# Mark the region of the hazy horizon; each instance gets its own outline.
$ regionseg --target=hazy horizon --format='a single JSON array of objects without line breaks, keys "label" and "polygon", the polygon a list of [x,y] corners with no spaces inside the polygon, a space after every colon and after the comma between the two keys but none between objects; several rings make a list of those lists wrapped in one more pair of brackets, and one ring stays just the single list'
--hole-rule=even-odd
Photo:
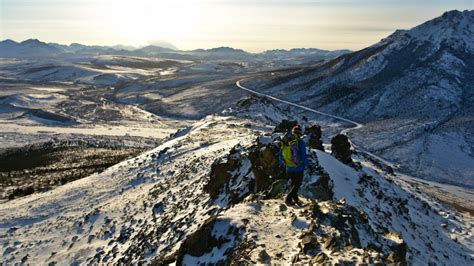
[{"label": "hazy horizon", "polygon": [[389,1],[365,0],[354,3],[349,1],[271,0],[242,1],[230,0],[178,0],[173,2],[144,0],[129,1],[55,0],[32,1],[26,0],[0,0],[0,39],[12,39],[18,41],[34,38],[44,41],[66,44],[77,43],[92,45],[121,45],[144,46],[153,43],[155,39],[169,42],[181,50],[227,46],[241,49],[251,52],[258,52],[271,49],[316,48],[332,50],[339,49],[357,50],[373,44],[398,29],[407,29],[440,15],[446,11],[455,9],[462,10],[474,8],[474,0],[439,1],[410,1],[404,0],[393,3]]}]

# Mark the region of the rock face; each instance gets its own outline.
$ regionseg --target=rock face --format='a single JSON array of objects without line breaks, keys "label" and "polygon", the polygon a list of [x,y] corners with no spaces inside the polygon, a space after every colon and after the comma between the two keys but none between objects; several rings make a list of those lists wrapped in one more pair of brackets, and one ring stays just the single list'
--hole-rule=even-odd
[{"label": "rock face", "polygon": [[321,139],[322,134],[321,127],[318,125],[313,125],[306,128],[304,134],[308,136],[308,147],[319,150],[324,151],[323,144],[322,140]]},{"label": "rock face", "polygon": [[346,135],[340,134],[338,134],[331,139],[332,149],[332,153],[337,159],[346,164],[351,164],[352,162],[351,153],[352,155],[351,146],[351,145]]},{"label": "rock face", "polygon": [[211,251],[215,247],[230,240],[222,237],[218,239],[213,236],[212,231],[216,222],[216,217],[211,217],[195,232],[186,238],[181,245],[177,253],[176,258],[176,265],[183,265],[183,256],[186,254],[196,257],[202,256],[202,255]]},{"label": "rock face", "polygon": [[223,187],[228,183],[231,176],[231,172],[239,166],[240,162],[235,156],[232,156],[232,153],[226,157],[214,162],[211,166],[210,180],[204,187],[204,191],[208,193],[212,199],[215,199]]},{"label": "rock face", "polygon": [[318,245],[317,237],[308,235],[303,237],[299,245],[303,253],[307,253],[311,250],[315,249],[319,246]]},{"label": "rock face", "polygon": [[318,167],[317,169],[316,167],[316,171],[320,176],[320,178],[315,182],[310,185],[309,188],[314,198],[318,200],[329,200],[333,199],[334,193],[332,189],[333,185],[328,174],[320,167]]}]

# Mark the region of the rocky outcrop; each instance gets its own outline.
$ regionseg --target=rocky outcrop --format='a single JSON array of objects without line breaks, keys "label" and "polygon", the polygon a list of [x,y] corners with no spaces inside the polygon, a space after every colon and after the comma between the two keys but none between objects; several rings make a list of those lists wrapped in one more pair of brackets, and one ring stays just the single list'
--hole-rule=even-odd
[{"label": "rocky outcrop", "polygon": [[338,134],[331,139],[332,149],[332,153],[337,159],[346,164],[352,164],[353,162],[351,156],[352,152],[351,149],[351,145],[347,136],[342,134]]},{"label": "rocky outcrop", "polygon": [[208,183],[204,187],[204,191],[208,193],[213,200],[218,196],[220,191],[228,184],[230,179],[232,175],[231,172],[235,170],[239,166],[241,161],[237,156],[232,156],[236,153],[230,153],[229,155],[214,162],[211,166],[210,179]]},{"label": "rocky outcrop", "polygon": [[398,263],[401,265],[405,265],[407,264],[406,260],[407,250],[408,248],[402,237],[399,233],[391,232],[389,232],[384,236],[391,251],[391,253],[386,257],[387,262],[394,263]]},{"label": "rocky outcrop", "polygon": [[[217,221],[217,217],[214,216],[205,221],[203,225],[195,232],[187,237],[182,243],[176,255],[176,265],[183,265],[183,259],[185,255],[189,255],[195,257],[199,257],[209,252],[214,248],[219,246],[231,240],[222,237],[216,238],[212,232],[215,225]],[[221,263],[225,263],[227,257],[223,257]]]},{"label": "rocky outcrop", "polygon": [[308,147],[319,150],[324,151],[323,144],[322,140],[321,139],[322,134],[321,127],[318,125],[311,125],[313,126],[306,127],[304,134],[307,136],[308,140]]},{"label": "rocky outcrop", "polygon": [[251,95],[251,96],[238,101],[236,105],[241,108],[249,108],[257,103],[260,103],[264,105],[273,105],[272,101],[269,99],[265,97],[255,96],[257,95]]},{"label": "rocky outcrop", "polygon": [[[182,265],[184,256],[187,255],[185,263],[201,263],[200,259],[210,261],[214,264],[227,264],[236,265],[261,263],[265,264],[278,263],[283,261],[295,263],[308,264],[339,263],[343,261],[344,265],[360,263],[393,263],[399,265],[406,265],[405,257],[407,250],[407,246],[399,233],[389,232],[384,235],[374,231],[369,223],[367,214],[360,210],[347,204],[344,200],[319,202],[311,201],[302,209],[295,209],[280,203],[278,199],[265,200],[248,198],[245,202],[239,204],[236,210],[230,210],[220,214],[219,218],[212,218],[206,222],[193,234],[187,237],[181,246],[176,256],[176,265]],[[293,248],[290,255],[274,246],[282,245],[281,241],[288,242]],[[281,225],[275,227],[271,226],[276,222]],[[280,222],[281,220],[290,222]]]},{"label": "rocky outcrop", "polygon": [[332,182],[329,176],[324,170],[322,167],[318,167],[317,166],[316,171],[319,176],[319,179],[315,182],[311,184],[308,186],[310,191],[311,192],[313,197],[318,200],[329,200],[333,199],[334,194],[333,189],[332,191],[333,186]]},{"label": "rocky outcrop", "polygon": [[[220,256],[216,263],[233,264],[274,263],[280,261],[308,264],[342,263],[353,264],[358,262],[371,263],[382,263],[387,262],[404,265],[408,247],[399,234],[387,231],[387,236],[375,232],[366,213],[346,203],[344,199],[334,200],[334,185],[329,174],[319,165],[316,151],[308,150],[308,157],[310,164],[307,169],[306,176],[318,177],[307,183],[301,189],[301,198],[305,198],[306,206],[297,211],[281,202],[281,195],[287,192],[288,180],[284,178],[284,171],[280,168],[278,158],[279,149],[278,134],[259,136],[254,144],[249,147],[236,146],[231,150],[230,154],[212,164],[210,183],[206,185],[205,189],[213,199],[217,198],[221,200],[228,195],[234,208],[250,212],[245,214],[238,212],[231,213],[227,218],[222,212],[219,217],[205,223],[193,234],[187,237],[176,256],[176,264],[181,265],[184,255],[192,256],[191,262],[198,257],[207,257]],[[274,223],[277,215],[284,219],[289,219],[291,227],[303,228],[293,243],[300,252],[288,258],[282,253],[259,243],[259,235],[268,233],[259,231],[254,227],[262,223]],[[351,146],[346,136],[338,135],[332,140],[334,157],[346,163],[351,163]],[[377,185],[372,177],[360,174],[359,184]],[[321,134],[319,126],[308,127],[308,134],[318,138]],[[281,232],[273,232],[272,236],[279,242]],[[218,231],[222,234],[216,237],[211,233]],[[267,214],[261,213],[263,208],[267,208]],[[266,225],[260,230],[271,230]],[[246,193],[234,192],[239,188]],[[266,214],[271,218],[264,222]],[[160,205],[155,208],[157,212],[161,209]],[[273,210],[268,213],[268,208]]]}]

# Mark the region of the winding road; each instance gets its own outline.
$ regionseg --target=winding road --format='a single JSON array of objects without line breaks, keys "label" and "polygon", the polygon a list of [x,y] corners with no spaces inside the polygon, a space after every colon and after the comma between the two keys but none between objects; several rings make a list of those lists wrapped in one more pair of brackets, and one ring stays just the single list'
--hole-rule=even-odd
[{"label": "winding road", "polygon": [[[341,121],[348,123],[355,127],[348,128],[341,131],[341,134],[346,134],[350,130],[358,129],[363,127],[364,125],[355,121],[339,116],[334,115],[319,111],[305,106],[284,100],[270,95],[259,92],[253,90],[243,86],[240,82],[245,79],[242,79],[235,82],[236,86],[241,89],[256,95],[268,98],[269,99],[290,105],[307,111],[328,117]],[[372,157],[393,168],[397,168],[395,164],[370,152],[355,144],[351,142],[352,146],[358,150]]]}]

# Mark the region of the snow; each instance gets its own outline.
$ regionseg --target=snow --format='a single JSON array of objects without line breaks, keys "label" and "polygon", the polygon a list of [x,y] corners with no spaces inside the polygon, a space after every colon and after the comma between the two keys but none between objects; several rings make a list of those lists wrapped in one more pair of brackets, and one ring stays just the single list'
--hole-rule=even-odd
[{"label": "snow", "polygon": [[62,92],[66,89],[61,88],[47,87],[32,87],[30,88],[36,90],[40,91],[55,92]]},{"label": "snow", "polygon": [[[336,199],[343,198],[350,204],[366,211],[370,218],[370,222],[376,228],[380,226],[387,227],[396,232],[400,232],[403,238],[413,250],[414,254],[412,258],[414,263],[422,263],[430,260],[430,256],[416,251],[429,243],[437,254],[447,253],[450,263],[456,260],[463,261],[463,258],[455,254],[461,250],[456,248],[451,236],[451,232],[440,225],[448,223],[457,228],[459,233],[456,241],[463,242],[465,248],[472,250],[474,242],[474,228],[460,219],[464,215],[458,214],[458,218],[438,216],[434,213],[424,212],[420,206],[424,204],[433,204],[434,200],[429,196],[422,194],[411,185],[414,179],[406,176],[402,179],[383,177],[378,172],[366,167],[371,164],[364,163],[365,167],[359,172],[339,162],[330,155],[317,151],[320,163],[330,176],[334,183],[334,190]],[[378,181],[372,185],[382,188],[384,192],[382,200],[375,194],[365,189],[360,192],[357,188],[361,186],[359,179],[363,173],[368,174]],[[407,212],[400,211],[394,202],[399,202],[407,200]],[[383,213],[391,212],[391,221],[386,219]],[[402,187],[395,187],[390,184],[395,181]],[[402,218],[408,214],[409,219]],[[437,262],[441,261],[438,255]],[[435,208],[441,207],[437,204]],[[472,220],[467,217],[467,221]]]},{"label": "snow", "polygon": [[[191,186],[198,190],[203,186],[193,184],[205,181],[204,176],[208,175],[208,169],[201,166],[197,175],[192,175],[187,183],[172,184],[172,189],[160,195],[160,199],[148,198],[148,193],[156,188],[159,184],[179,182],[177,177],[187,169],[183,164],[196,165],[196,158],[205,158],[214,154],[219,154],[250,137],[246,131],[224,133],[225,126],[215,126],[227,120],[225,118],[209,117],[198,124],[185,135],[174,139],[138,157],[121,163],[109,168],[100,174],[95,174],[68,184],[48,192],[36,194],[1,204],[0,213],[1,234],[7,234],[8,228],[19,227],[7,238],[22,242],[22,248],[18,250],[24,254],[20,257],[14,256],[19,259],[26,253],[37,261],[75,262],[79,263],[96,253],[98,248],[108,251],[112,249],[106,243],[120,234],[118,226],[141,228],[135,221],[140,219],[151,222],[151,211],[143,205],[158,200],[168,202],[161,217],[178,221],[190,218],[188,211],[197,209],[196,218],[190,227],[183,227],[192,232],[198,225],[198,219],[204,219],[206,213],[212,206],[197,206],[176,212],[176,204],[182,204],[195,199],[188,197],[175,201],[168,198],[177,196]],[[161,239],[162,246],[154,252],[159,252],[170,245],[176,247],[174,240],[164,241],[170,237],[164,234]],[[91,222],[80,222],[87,213],[97,210],[100,215]],[[157,161],[151,155],[166,151],[167,155]],[[10,240],[2,239],[3,248],[9,247]],[[130,243],[121,244],[121,250],[125,251]],[[209,142],[213,137],[217,137],[219,142]],[[90,235],[95,235],[92,242],[88,241]],[[218,133],[209,132],[214,126]],[[196,196],[204,192],[190,192]],[[133,213],[133,221],[127,218]],[[72,249],[67,248],[74,242]],[[114,220],[112,225],[107,220]],[[31,235],[36,235],[34,240]]]},{"label": "snow", "polygon": [[[300,241],[299,237],[304,230],[308,227],[308,221],[304,217],[300,215],[298,209],[290,207],[285,211],[280,210],[281,200],[270,200],[263,202],[254,202],[237,204],[227,211],[222,213],[217,219],[227,221],[228,220],[231,226],[238,228],[245,228],[246,232],[245,237],[254,241],[257,247],[264,247],[265,251],[273,258],[276,258],[278,253],[283,253],[279,259],[272,259],[271,264],[284,263],[282,264],[290,263],[293,256],[299,252],[298,244]],[[220,234],[226,234],[222,230]],[[215,257],[218,255],[211,252]]]},{"label": "snow", "polygon": [[47,94],[27,94],[10,96],[6,98],[0,100],[0,104],[10,104],[11,106],[25,108],[41,108],[50,106],[64,101],[67,97],[63,95],[54,93],[49,93]]},{"label": "snow", "polygon": [[474,52],[474,43],[473,39],[474,33],[474,11],[468,10],[461,12],[456,10],[443,13],[443,16],[439,17],[413,28],[410,31],[410,35],[419,40],[431,42],[438,46],[447,40],[453,40],[457,39],[462,41],[459,45],[463,45],[466,50]]},{"label": "snow", "polygon": [[[219,115],[209,115],[182,133],[150,151],[111,167],[100,173],[67,184],[47,192],[35,194],[0,204],[0,228],[2,253],[7,263],[17,262],[27,254],[35,261],[45,263],[56,262],[60,264],[94,262],[93,256],[100,255],[105,263],[119,263],[118,259],[128,256],[133,264],[142,261],[150,262],[156,256],[165,256],[177,251],[183,240],[198,229],[206,219],[217,214],[216,223],[212,230],[214,237],[224,236],[229,240],[200,257],[185,256],[183,261],[191,263],[210,263],[219,261],[226,250],[244,239],[255,241],[256,247],[250,256],[257,261],[262,250],[269,254],[272,263],[291,263],[300,250],[301,234],[310,227],[310,218],[301,208],[284,206],[282,199],[245,201],[232,206],[222,198],[212,201],[202,188],[209,179],[209,166],[216,160],[227,154],[230,149],[238,144],[248,148],[258,136],[268,130],[266,126],[272,120],[253,112],[257,110],[266,110],[284,116],[282,112],[266,101],[256,101],[268,107],[249,107],[250,113],[244,114],[245,107],[234,108]],[[409,261],[416,264],[429,262],[434,255],[447,254],[449,259],[440,257],[438,262],[464,264],[469,260],[458,254],[471,254],[474,246],[472,236],[472,225],[456,212],[437,203],[402,179],[396,181],[361,157],[362,170],[356,170],[341,163],[325,152],[315,151],[319,160],[312,160],[313,164],[319,163],[332,180],[336,199],[345,199],[347,203],[367,213],[370,226],[379,233],[387,229],[400,233],[409,246]],[[242,180],[250,166],[248,160],[242,163],[239,170],[235,172],[236,178],[232,190],[243,185]],[[320,177],[316,174],[305,178],[301,197],[305,203],[309,203],[307,187]],[[374,177],[367,186],[359,183],[360,177],[364,173]],[[331,209],[331,202],[319,202],[320,210]],[[333,254],[335,261],[343,261],[349,254]],[[240,228],[237,235],[227,235],[229,227]],[[361,236],[362,242],[368,245],[370,236]],[[433,210],[422,209],[423,204],[433,205]],[[406,200],[407,212],[399,205]],[[388,235],[387,239],[397,241],[396,237]],[[325,225],[322,230],[333,230]],[[378,199],[377,194],[382,194],[384,198]],[[429,242],[433,250],[426,247]],[[243,126],[250,123],[252,128]],[[323,249],[328,255],[330,250]]]},{"label": "snow", "polygon": [[38,80],[51,81],[74,81],[79,79],[83,79],[98,74],[98,72],[85,69],[85,68],[77,66],[46,66],[45,69],[39,68],[29,70],[20,76],[27,79],[35,80],[40,81]]},{"label": "snow", "polygon": [[[417,170],[423,175],[440,175],[435,172],[449,173],[462,177],[474,176],[474,166],[472,163],[473,157],[469,148],[470,145],[466,142],[463,136],[459,134],[453,133],[452,134],[436,135],[432,135],[427,141],[427,145],[426,153],[421,159],[425,162],[421,165],[428,166]],[[468,180],[468,185],[472,183]]]},{"label": "snow", "polygon": [[[121,135],[162,138],[169,136],[179,124],[188,126],[154,149],[95,174],[46,192],[35,194],[0,204],[0,251],[3,263],[16,264],[28,255],[27,263],[90,264],[128,264],[153,263],[153,258],[174,254],[188,236],[197,231],[208,218],[217,216],[212,233],[215,237],[226,237],[228,241],[199,257],[185,256],[184,261],[189,264],[217,263],[228,249],[245,240],[254,241],[256,246],[249,257],[255,263],[291,264],[300,250],[301,237],[314,221],[303,208],[285,206],[281,198],[265,200],[247,198],[233,206],[228,194],[222,193],[214,202],[203,189],[210,177],[210,165],[239,144],[243,151],[257,140],[268,144],[272,138],[264,137],[280,119],[299,117],[291,112],[279,110],[278,105],[285,105],[338,123],[324,121],[329,125],[345,123],[356,127],[345,129],[341,133],[367,132],[373,124],[364,125],[341,115],[330,114],[344,102],[335,101],[331,108],[315,109],[291,102],[299,97],[303,101],[313,100],[300,85],[318,78],[311,73],[272,89],[273,96],[250,89],[237,82],[239,89],[276,101],[263,100],[249,106],[235,106],[219,114],[210,115],[192,124],[188,121],[162,121],[158,115],[143,109],[139,105],[157,101],[160,105],[177,104],[186,114],[201,115],[194,105],[185,103],[199,93],[207,94],[217,88],[209,85],[221,80],[226,87],[230,74],[240,71],[238,66],[223,65],[219,62],[204,63],[180,62],[187,65],[183,68],[168,68],[137,69],[121,65],[121,59],[131,63],[142,62],[142,58],[120,57],[104,57],[97,61],[104,67],[80,61],[67,63],[1,61],[10,66],[0,74],[38,82],[38,87],[27,85],[31,91],[2,98],[2,113],[0,144],[17,142],[21,132],[35,136],[61,134],[66,136]],[[335,201],[315,202],[324,213],[331,215],[335,204],[353,207],[367,215],[369,228],[388,242],[408,243],[408,264],[425,265],[430,263],[470,265],[474,259],[474,229],[472,217],[450,207],[460,201],[471,201],[474,194],[472,190],[425,181],[397,172],[388,174],[385,167],[397,165],[383,158],[394,158],[402,162],[400,171],[415,164],[420,175],[431,176],[455,175],[463,182],[473,174],[471,145],[468,138],[456,131],[448,133],[435,131],[436,121],[423,122],[423,126],[415,126],[420,121],[410,117],[410,121],[383,120],[379,123],[392,131],[357,139],[353,145],[357,152],[352,158],[362,166],[357,169],[341,163],[326,152],[310,150],[313,166],[322,172],[307,172],[300,196],[307,205],[313,199],[309,189],[325,172],[330,176]],[[359,81],[380,73],[387,65],[392,51],[400,51],[412,41],[430,41],[433,47],[423,55],[426,60],[445,42],[473,52],[472,29],[472,10],[459,20],[456,13],[447,14],[443,20],[431,22],[409,31],[401,31],[372,47],[376,48],[392,41],[387,47],[349,68],[347,76],[341,75],[310,87],[316,95],[323,88],[344,80]],[[372,106],[375,113],[382,114],[389,109],[390,100],[397,97],[395,83],[410,84],[429,78],[434,81],[415,94],[413,98],[455,106],[461,102],[463,71],[469,63],[452,53],[444,51],[433,63],[435,70],[456,78],[431,77],[431,72],[423,69],[387,85],[388,89],[360,103],[352,112],[361,113]],[[47,122],[37,117],[24,117],[12,123],[11,118],[22,115],[15,108],[41,108],[47,111],[73,96],[81,98],[80,107],[89,106],[93,109],[82,117],[84,124],[76,127],[46,126]],[[240,196],[249,193],[249,184],[254,178],[249,159],[243,159],[227,188]],[[95,123],[92,119],[100,111],[121,113],[125,119],[110,125]],[[81,89],[91,86],[105,94],[114,91],[112,97],[130,105],[118,106],[102,97],[95,102],[97,95]],[[365,250],[357,248],[344,254],[334,254],[323,246],[321,251],[332,256],[334,262],[342,262]],[[367,247],[374,239],[363,230],[358,230],[362,247]],[[68,95],[73,81],[83,95]],[[400,142],[409,146],[402,152],[390,146]],[[318,224],[324,232],[335,233],[329,224]],[[292,99],[282,98],[288,94],[285,85],[296,91]],[[347,63],[343,58],[330,71],[337,71]],[[424,131],[432,132],[421,140],[412,137]],[[259,261],[263,250],[271,257],[270,261]],[[238,234],[228,235],[228,228],[239,228]],[[55,87],[38,81],[50,81],[62,86]],[[136,124],[121,121],[140,117]],[[461,39],[461,44],[451,43],[448,38]],[[143,122],[159,121],[155,128]],[[377,153],[364,150],[361,146],[373,148]],[[420,43],[415,44],[414,51],[423,47]],[[451,23],[457,24],[457,30],[452,30]],[[358,256],[357,263],[367,263]],[[187,86],[197,87],[187,91]]]},{"label": "snow", "polygon": [[354,68],[350,69],[348,73],[354,81],[360,81],[373,76],[382,71],[387,64],[388,63],[383,54],[381,53],[372,56],[363,61],[357,64]]},{"label": "snow", "polygon": [[21,125],[14,123],[5,122],[0,120],[0,133],[8,133],[19,132],[31,134],[74,134],[102,136],[128,136],[147,137],[164,138],[175,132],[176,130],[172,128],[160,128],[144,127],[122,126],[105,126],[101,125],[93,126],[68,127],[33,125]]},{"label": "snow", "polygon": [[339,200],[340,199],[345,199],[350,205],[355,205],[356,201],[356,195],[355,197],[354,187],[357,187],[357,183],[359,179],[358,173],[348,166],[336,160],[330,155],[324,152],[317,151],[317,155],[320,165],[327,171],[331,178],[334,182],[335,190],[335,198]]},{"label": "snow", "polygon": [[362,125],[354,121],[338,116],[333,115],[326,113],[310,108],[291,102],[272,96],[255,91],[241,85],[240,82],[243,80],[240,80],[236,82],[237,87],[239,87],[239,88],[257,95],[265,97],[273,100],[293,106],[308,111],[319,114],[339,120],[352,124],[353,124],[357,126]]},{"label": "snow", "polygon": [[457,77],[462,77],[462,71],[461,71],[466,65],[464,61],[460,58],[447,51],[444,51],[440,59],[436,62],[437,66],[441,67],[443,69],[450,75]]},{"label": "snow", "polygon": [[[472,109],[472,89],[472,64],[470,60],[474,52],[474,11],[451,11],[410,30],[400,30],[370,47],[338,58],[332,61],[296,70],[281,71],[276,75],[264,75],[244,79],[239,82],[250,92],[272,96],[275,101],[311,112],[315,110],[311,116],[318,119],[317,114],[343,122],[357,126],[342,132],[348,135],[356,148],[394,168],[400,166],[399,170],[404,173],[425,179],[472,187],[473,175],[470,167],[465,168],[467,164],[474,165],[474,157],[465,151],[472,149]],[[454,153],[463,160],[444,160],[450,162],[449,170],[435,169],[444,153],[442,149],[432,150],[440,142],[451,143],[451,133],[456,133],[461,142],[465,142],[459,150],[456,146],[447,153]],[[309,109],[302,109],[297,105],[302,105]]]}]

